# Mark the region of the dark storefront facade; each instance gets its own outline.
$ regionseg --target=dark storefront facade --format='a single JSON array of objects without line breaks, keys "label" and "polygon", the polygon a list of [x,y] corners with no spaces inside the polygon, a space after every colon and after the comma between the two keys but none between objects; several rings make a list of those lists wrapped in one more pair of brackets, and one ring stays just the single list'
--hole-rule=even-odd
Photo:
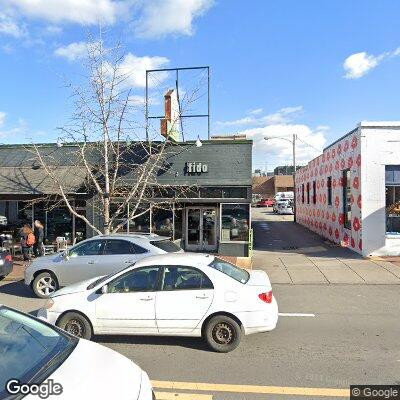
[{"label": "dark storefront facade", "polygon": [[[251,172],[252,142],[247,140],[205,140],[199,148],[192,142],[180,143],[174,150],[173,146],[168,159],[168,169],[157,176],[157,183],[168,189],[154,195],[146,204],[141,205],[146,212],[133,220],[127,220],[130,209],[136,203],[129,204],[124,212],[115,223],[125,222],[119,232],[130,233],[134,232],[153,233],[170,237],[188,251],[214,252],[221,254],[237,256],[247,256],[251,216],[252,176]],[[44,222],[46,241],[51,244],[57,237],[65,237],[70,244],[97,234],[80,219],[71,214],[57,196],[57,189],[33,159],[32,154],[22,146],[0,146],[0,215],[6,216],[10,226],[18,226],[38,219]],[[51,151],[64,153],[65,165],[59,168],[61,178],[76,206],[96,227],[103,227],[103,222],[96,203],[98,199],[85,191],[80,184],[85,178],[82,169],[70,164],[68,156],[68,146],[49,145]],[[111,212],[117,205],[121,199],[115,199],[115,203],[111,205]],[[134,184],[127,177],[126,185]]]}]

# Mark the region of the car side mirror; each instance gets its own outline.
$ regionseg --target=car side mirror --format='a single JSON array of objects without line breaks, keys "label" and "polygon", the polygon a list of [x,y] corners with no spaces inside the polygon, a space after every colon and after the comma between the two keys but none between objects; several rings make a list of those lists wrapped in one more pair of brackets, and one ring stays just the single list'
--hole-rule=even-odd
[{"label": "car side mirror", "polygon": [[67,250],[65,251],[64,251],[62,255],[64,260],[69,260],[69,255]]},{"label": "car side mirror", "polygon": [[108,292],[108,285],[104,285],[103,287],[102,285],[101,292],[103,294],[107,294]]}]

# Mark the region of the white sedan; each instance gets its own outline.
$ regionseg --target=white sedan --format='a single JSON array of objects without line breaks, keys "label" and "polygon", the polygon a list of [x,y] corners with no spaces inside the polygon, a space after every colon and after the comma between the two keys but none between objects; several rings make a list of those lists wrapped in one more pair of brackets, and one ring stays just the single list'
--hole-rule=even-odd
[{"label": "white sedan", "polygon": [[148,257],[119,272],[66,287],[52,294],[45,307],[39,310],[38,316],[56,325],[77,336],[89,339],[95,334],[162,335],[203,337],[212,349],[221,352],[229,352],[238,346],[242,335],[273,330],[277,324],[278,314],[278,306],[272,292],[270,281],[266,273],[258,270],[245,271],[213,255],[185,254],[170,254]]},{"label": "white sedan", "polygon": [[59,399],[105,399],[150,400],[154,398],[150,381],[146,373],[130,360],[114,351],[96,343],[74,337],[58,328],[50,325],[31,316],[10,308],[0,305],[0,399],[19,399],[23,397],[27,399],[38,399],[38,392],[40,398],[52,397]]}]

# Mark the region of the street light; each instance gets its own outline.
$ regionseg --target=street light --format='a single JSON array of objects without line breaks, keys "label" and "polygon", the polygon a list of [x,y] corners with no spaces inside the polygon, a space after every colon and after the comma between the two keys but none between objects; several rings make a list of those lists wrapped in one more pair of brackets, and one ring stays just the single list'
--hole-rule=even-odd
[{"label": "street light", "polygon": [[275,139],[279,139],[287,141],[291,143],[292,144],[293,160],[293,187],[294,191],[293,206],[294,218],[294,222],[296,222],[296,186],[295,182],[296,164],[296,145],[297,135],[293,134],[291,139],[279,136],[268,136],[264,137],[264,140],[268,141],[269,140]]}]

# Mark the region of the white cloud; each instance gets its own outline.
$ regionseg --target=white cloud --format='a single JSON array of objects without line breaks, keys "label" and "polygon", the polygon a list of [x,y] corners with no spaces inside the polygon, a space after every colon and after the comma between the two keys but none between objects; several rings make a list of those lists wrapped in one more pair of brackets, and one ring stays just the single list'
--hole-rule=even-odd
[{"label": "white cloud", "polygon": [[214,2],[213,0],[154,0],[145,2],[143,7],[141,16],[136,24],[135,29],[137,36],[145,38],[155,38],[164,36],[170,34],[175,34],[192,35],[194,30],[193,27],[193,20],[207,12]]},{"label": "white cloud", "polygon": [[293,134],[297,134],[298,138],[296,142],[296,162],[299,164],[304,164],[319,155],[320,155],[327,141],[325,137],[326,132],[317,129],[313,130],[309,126],[302,124],[274,124],[258,128],[248,129],[237,133],[246,135],[248,139],[252,139],[254,144],[254,154],[255,158],[264,159],[270,158],[276,160],[277,163],[284,163],[292,158],[292,144],[288,140],[277,139],[263,140],[267,136],[281,137],[291,139]]},{"label": "white cloud", "polygon": [[62,47],[57,48],[54,52],[54,55],[65,58],[69,61],[74,61],[83,58],[87,55],[87,48],[88,44],[85,42],[74,42]]},{"label": "white cloud", "polygon": [[3,34],[11,36],[15,38],[19,38],[25,35],[26,31],[24,26],[18,24],[15,18],[14,18],[10,15],[0,11],[0,34]]},{"label": "white cloud", "polygon": [[1,111],[0,112],[0,127],[2,127],[4,125],[6,117],[6,113]]},{"label": "white cloud", "polygon": [[[148,56],[142,56],[144,57],[137,56],[131,53],[127,53],[120,65],[120,69],[121,73],[127,76],[126,85],[136,88],[144,88],[146,84],[146,70],[163,68],[169,63],[169,59],[165,57],[156,56],[152,57]],[[157,76],[157,82],[149,81],[149,86],[155,86],[163,81],[167,78],[168,74],[166,73],[159,73]]]},{"label": "white cloud", "polygon": [[369,54],[366,52],[361,52],[353,54],[346,58],[343,64],[343,67],[345,71],[344,77],[348,79],[356,79],[360,78],[364,76],[370,71],[375,68],[385,59],[400,56],[400,47],[392,51],[385,52],[381,54],[376,56]]},{"label": "white cloud", "polygon": [[370,55],[365,52],[359,52],[361,53],[356,53],[348,57],[344,62],[343,67],[345,71],[345,77],[349,79],[357,79],[367,74],[371,70],[376,67],[383,58],[383,56],[377,56]]},{"label": "white cloud", "polygon": [[[216,122],[220,126],[230,127],[239,126],[260,126],[272,124],[282,124],[288,122],[300,112],[303,110],[303,106],[298,106],[294,107],[286,107],[281,109],[274,113],[258,117],[254,115],[254,110],[249,112],[251,115],[236,120],[228,121]],[[257,109],[257,114],[261,113],[263,109]]]},{"label": "white cloud", "polygon": [[259,108],[255,109],[251,110],[250,109],[249,114],[254,115],[258,115],[262,113],[263,111],[263,109],[262,108]]},{"label": "white cloud", "polygon": [[94,25],[99,23],[112,24],[116,21],[119,16],[122,16],[127,7],[130,2],[107,0],[15,0],[3,0],[4,5],[11,7],[16,10],[21,14],[27,17],[37,18],[56,23],[77,23],[83,25]]}]

